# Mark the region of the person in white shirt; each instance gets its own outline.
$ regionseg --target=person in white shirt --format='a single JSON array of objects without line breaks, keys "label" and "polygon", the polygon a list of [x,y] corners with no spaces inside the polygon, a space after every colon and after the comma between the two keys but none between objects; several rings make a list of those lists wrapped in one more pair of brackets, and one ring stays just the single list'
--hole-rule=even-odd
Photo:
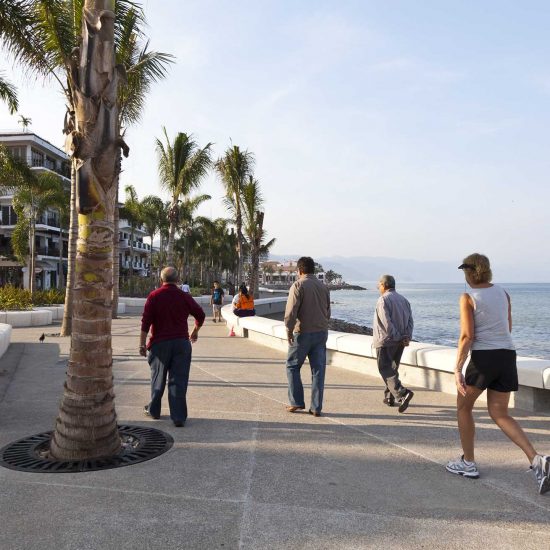
[{"label": "person in white shirt", "polygon": [[[510,296],[502,288],[491,283],[492,275],[489,260],[486,256],[476,253],[465,258],[459,267],[464,273],[466,281],[472,290],[460,297],[460,333],[455,371],[455,379],[458,392],[457,401],[457,419],[463,455],[448,462],[446,469],[451,473],[470,478],[478,478],[479,474],[474,455],[475,424],[472,411],[478,397],[487,389],[487,406],[490,417],[512,442],[522,449],[529,461],[537,484],[539,495],[550,490],[550,456],[538,454],[528,437],[514,418],[509,414],[508,409],[511,392],[519,390],[515,348],[511,337],[512,321]],[[469,355],[470,357],[465,373],[461,372]]]}]

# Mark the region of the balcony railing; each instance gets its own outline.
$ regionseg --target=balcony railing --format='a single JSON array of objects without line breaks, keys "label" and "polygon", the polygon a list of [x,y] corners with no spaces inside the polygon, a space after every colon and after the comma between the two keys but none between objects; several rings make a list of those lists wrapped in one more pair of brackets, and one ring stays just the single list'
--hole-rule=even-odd
[{"label": "balcony railing", "polygon": [[59,257],[59,248],[53,247],[47,247],[49,248],[41,247],[36,247],[34,252],[38,255],[55,257]]}]

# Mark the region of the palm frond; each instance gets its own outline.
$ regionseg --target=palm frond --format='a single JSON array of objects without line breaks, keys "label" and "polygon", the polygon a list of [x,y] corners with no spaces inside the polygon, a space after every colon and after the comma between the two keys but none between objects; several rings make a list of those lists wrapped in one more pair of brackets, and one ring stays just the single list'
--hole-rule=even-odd
[{"label": "palm frond", "polygon": [[15,86],[8,81],[3,78],[0,72],[0,97],[8,106],[10,114],[14,114],[18,108],[18,103],[17,94]]}]

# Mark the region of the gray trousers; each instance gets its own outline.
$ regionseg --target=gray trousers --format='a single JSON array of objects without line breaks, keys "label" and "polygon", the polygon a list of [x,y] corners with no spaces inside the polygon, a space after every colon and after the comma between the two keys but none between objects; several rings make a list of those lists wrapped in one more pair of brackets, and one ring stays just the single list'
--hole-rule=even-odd
[{"label": "gray trousers", "polygon": [[398,369],[404,348],[405,347],[401,344],[377,348],[377,363],[379,371],[386,385],[384,393],[387,399],[390,395],[397,399],[401,398],[407,391],[402,385],[399,379]]}]

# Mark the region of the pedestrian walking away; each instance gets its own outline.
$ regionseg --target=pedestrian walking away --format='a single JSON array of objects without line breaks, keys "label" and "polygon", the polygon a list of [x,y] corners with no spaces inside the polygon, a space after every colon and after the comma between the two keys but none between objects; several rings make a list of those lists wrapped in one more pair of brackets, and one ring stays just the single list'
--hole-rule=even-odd
[{"label": "pedestrian walking away", "polygon": [[[176,269],[172,267],[165,267],[161,273],[161,287],[151,292],[146,301],[142,317],[139,350],[140,355],[147,356],[151,371],[151,401],[144,408],[145,415],[159,420],[161,413],[161,403],[167,380],[168,382],[168,400],[171,419],[176,427],[183,426],[187,418],[187,409],[186,396],[192,355],[191,342],[197,342],[199,330],[204,322],[205,315],[202,309],[189,294],[184,292],[177,286],[178,276]],[[188,315],[195,317],[195,326],[189,336],[188,330]],[[147,345],[146,340],[150,329],[151,335]]]},{"label": "pedestrian walking away", "polygon": [[[524,452],[530,464],[530,470],[534,476],[538,493],[542,494],[550,491],[550,456],[537,453],[530,440],[515,419],[509,414],[508,409],[511,392],[518,390],[518,379],[515,349],[511,335],[512,326],[511,299],[506,291],[492,282],[492,273],[489,260],[486,256],[475,253],[465,258],[459,268],[464,272],[465,280],[472,290],[460,296],[460,333],[455,370],[455,380],[457,388],[457,419],[463,454],[456,459],[449,461],[446,467],[448,472],[470,478],[478,478],[479,474],[474,454],[475,423],[473,416],[473,408],[477,399],[486,389],[488,411],[491,418],[510,440]],[[469,354],[470,358],[464,375],[463,370]]]},{"label": "pedestrian walking away", "polygon": [[413,318],[410,304],[407,299],[396,291],[395,277],[389,275],[382,275],[379,280],[378,286],[380,295],[376,305],[373,324],[373,346],[376,350],[377,364],[380,374],[384,380],[385,386],[383,403],[391,407],[397,404],[399,412],[404,412],[408,407],[414,395],[412,391],[402,386],[398,371],[404,348],[409,345],[413,332]]},{"label": "pedestrian walking away", "polygon": [[218,281],[214,281],[214,287],[212,291],[210,299],[210,303],[213,309],[213,322],[222,322],[221,314],[221,310],[225,294]]},{"label": "pedestrian walking away", "polygon": [[185,280],[181,286],[181,290],[184,292],[189,293],[191,292],[190,287],[187,280]]},{"label": "pedestrian walking away", "polygon": [[315,263],[311,257],[301,257],[297,263],[299,278],[290,288],[285,311],[284,321],[287,333],[288,345],[288,352],[286,366],[288,382],[288,395],[290,404],[286,410],[292,413],[305,408],[304,390],[301,378],[301,367],[308,357],[312,376],[310,413],[316,417],[321,416],[323,404],[324,385],[326,364],[326,346],[330,316],[330,294],[328,289],[314,274]]}]

